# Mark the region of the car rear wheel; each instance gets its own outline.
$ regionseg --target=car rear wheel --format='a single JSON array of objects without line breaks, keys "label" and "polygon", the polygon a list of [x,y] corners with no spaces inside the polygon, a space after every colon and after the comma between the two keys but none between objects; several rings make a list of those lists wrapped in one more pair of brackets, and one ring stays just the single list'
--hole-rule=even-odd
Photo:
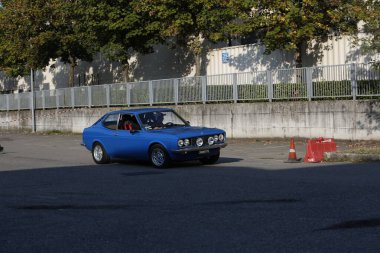
[{"label": "car rear wheel", "polygon": [[98,164],[104,164],[109,163],[110,159],[106,151],[103,146],[99,143],[98,142],[93,145],[92,154],[93,160]]},{"label": "car rear wheel", "polygon": [[163,146],[158,144],[154,144],[150,149],[150,161],[153,166],[157,168],[165,168],[169,166],[170,164],[170,158],[167,152]]},{"label": "car rear wheel", "polygon": [[201,158],[200,161],[202,164],[215,164],[218,160],[220,156],[220,151],[218,151],[218,153],[214,155],[207,157]]}]

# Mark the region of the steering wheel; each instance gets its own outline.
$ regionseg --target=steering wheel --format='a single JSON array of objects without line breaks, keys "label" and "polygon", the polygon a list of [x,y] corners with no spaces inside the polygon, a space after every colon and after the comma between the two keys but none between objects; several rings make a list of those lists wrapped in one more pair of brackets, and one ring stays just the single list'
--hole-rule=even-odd
[{"label": "steering wheel", "polygon": [[166,127],[170,127],[174,125],[172,122],[168,122],[163,125]]}]

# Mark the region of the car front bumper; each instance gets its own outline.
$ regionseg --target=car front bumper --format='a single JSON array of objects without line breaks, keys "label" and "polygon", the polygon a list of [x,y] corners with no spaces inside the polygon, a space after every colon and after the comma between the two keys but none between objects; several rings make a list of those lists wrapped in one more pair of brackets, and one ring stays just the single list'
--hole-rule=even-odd
[{"label": "car front bumper", "polygon": [[222,144],[217,144],[204,146],[200,147],[191,147],[183,148],[171,151],[176,154],[181,154],[183,155],[188,153],[193,152],[205,151],[213,149],[218,149],[223,148],[227,146],[227,143],[220,143]]}]

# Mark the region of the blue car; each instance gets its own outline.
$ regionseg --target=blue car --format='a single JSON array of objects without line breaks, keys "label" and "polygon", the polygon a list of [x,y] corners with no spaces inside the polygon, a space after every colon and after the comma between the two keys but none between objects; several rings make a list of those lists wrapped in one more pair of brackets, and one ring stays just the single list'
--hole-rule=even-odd
[{"label": "blue car", "polygon": [[92,156],[95,163],[100,164],[108,163],[114,158],[149,160],[155,168],[164,168],[169,166],[171,161],[179,161],[198,160],[205,164],[212,164],[218,161],[220,154],[220,149],[227,146],[225,131],[215,128],[197,127],[193,127],[173,110],[166,108],[148,108],[144,109],[121,110],[110,112],[101,117],[97,122],[83,131],[83,145],[92,152]]}]

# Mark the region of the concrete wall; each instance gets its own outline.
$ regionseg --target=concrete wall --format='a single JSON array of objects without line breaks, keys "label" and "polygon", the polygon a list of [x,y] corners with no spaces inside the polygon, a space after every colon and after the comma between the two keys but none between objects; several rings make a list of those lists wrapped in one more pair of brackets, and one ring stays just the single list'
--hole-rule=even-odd
[{"label": "concrete wall", "polygon": [[[304,138],[327,137],[350,140],[380,140],[380,100],[372,101],[334,101],[272,102],[229,104],[183,105],[173,107],[185,118],[190,121],[192,125],[214,127],[225,129],[229,138],[271,138],[300,137]],[[79,108],[81,109],[53,110],[42,110],[36,111],[37,131],[60,130],[80,133],[85,127],[89,126],[105,113],[112,110],[116,110],[121,108]],[[0,112],[0,129],[31,129],[31,115],[30,111]]]}]

